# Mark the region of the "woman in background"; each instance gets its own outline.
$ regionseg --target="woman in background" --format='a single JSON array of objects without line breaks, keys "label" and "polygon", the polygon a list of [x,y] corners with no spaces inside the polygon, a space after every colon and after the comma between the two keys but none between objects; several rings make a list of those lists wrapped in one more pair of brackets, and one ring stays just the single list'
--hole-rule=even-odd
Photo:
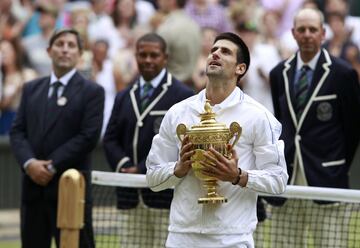
[{"label": "woman in background", "polygon": [[29,68],[25,68],[23,64],[24,58],[23,54],[22,49],[18,40],[15,39],[11,41],[5,40],[0,40],[0,54],[1,74],[1,78],[0,105],[0,135],[7,135],[8,133],[20,102],[21,94],[23,86],[25,82],[35,78],[37,76],[35,71]]}]

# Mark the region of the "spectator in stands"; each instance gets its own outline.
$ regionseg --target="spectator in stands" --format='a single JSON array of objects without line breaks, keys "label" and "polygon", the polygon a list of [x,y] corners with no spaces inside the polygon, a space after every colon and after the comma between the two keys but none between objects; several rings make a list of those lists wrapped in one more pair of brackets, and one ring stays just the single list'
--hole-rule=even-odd
[{"label": "spectator in stands", "polygon": [[[356,44],[351,44],[353,45],[349,45],[346,51],[345,57],[348,62],[349,60],[349,62],[356,71],[357,71],[358,77],[360,80],[360,50]],[[359,82],[360,84],[360,81]]]},{"label": "spectator in stands", "polygon": [[[171,204],[169,234],[166,243],[166,247],[196,247],[255,247],[252,235],[256,227],[257,221],[256,213],[257,191],[278,194],[284,192],[288,177],[286,167],[283,150],[283,142],[278,140],[281,130],[281,125],[269,111],[245,94],[236,86],[239,79],[245,75],[250,63],[250,57],[248,49],[244,42],[236,35],[232,33],[221,33],[216,38],[207,61],[207,73],[209,80],[206,88],[197,95],[175,105],[167,112],[162,122],[159,134],[154,137],[147,161],[147,182],[152,190],[159,191],[175,187],[173,200]],[[199,181],[191,169],[191,158],[195,151],[187,135],[180,143],[176,134],[177,124],[184,123],[190,126],[200,122],[199,114],[204,112],[205,99],[209,99],[217,118],[228,125],[234,120],[244,127],[239,142],[231,148],[232,158],[228,159],[211,147],[208,151],[202,153],[207,159],[201,163],[204,167],[202,174],[219,179],[218,189],[229,201],[225,204],[206,204],[202,206],[197,203],[199,198],[204,192]]]},{"label": "spectator in stands", "polygon": [[27,248],[39,247],[44,248],[50,248],[52,236],[59,248],[59,230],[56,226],[59,179],[63,172],[70,168],[74,168],[80,171],[85,177],[86,184],[84,222],[84,226],[80,231],[80,247],[85,248],[95,247],[92,226],[91,208],[90,153],[95,148],[100,134],[103,116],[104,92],[102,88],[96,84],[83,78],[76,70],[75,66],[81,54],[82,48],[79,34],[74,29],[61,29],[54,32],[49,41],[48,53],[52,61],[52,71],[50,76],[40,78],[25,84],[19,109],[10,133],[10,141],[13,152],[22,170],[21,232],[22,247]]},{"label": "spectator in stands", "polygon": [[157,28],[157,33],[164,38],[167,44],[169,57],[168,60],[168,70],[178,79],[188,85],[192,86],[192,82],[191,78],[201,49],[201,31],[199,25],[186,14],[183,9],[186,3],[186,0],[158,0],[159,9],[166,14],[166,16],[163,23]]},{"label": "spectator in stands", "polygon": [[155,14],[155,10],[151,3],[141,0],[115,0],[114,4],[115,8],[112,14],[113,21],[119,32],[124,35],[123,39],[126,39],[127,34],[127,30],[130,30],[134,28],[138,25],[148,25],[151,17]]},{"label": "spectator in stands", "polygon": [[164,12],[163,8],[158,8],[160,9],[157,9],[153,16],[150,19],[148,24],[152,30],[157,30],[159,26],[163,23],[168,13]]},{"label": "spectator in stands", "polygon": [[[358,45],[358,46],[360,50],[360,17],[358,16],[350,16],[349,13],[349,3],[352,1],[344,0],[325,0],[325,5],[324,10],[325,14],[330,13],[341,13],[344,17],[345,15],[345,26],[348,32],[349,32],[350,38],[351,41]],[[332,35],[333,35],[331,29],[327,30],[328,34],[326,36],[327,39],[331,39]]]},{"label": "spectator in stands", "polygon": [[112,19],[117,33],[116,39],[117,37],[118,48],[122,48],[127,47],[133,38],[132,30],[139,24],[138,17],[139,15],[136,10],[135,4],[135,0],[116,0],[114,4],[115,4],[115,8],[112,15]]},{"label": "spectator in stands", "polygon": [[146,25],[150,17],[155,11],[153,7],[150,3],[144,1],[126,0],[115,0],[115,8],[112,17],[117,33],[116,41],[119,45],[119,46],[115,53],[111,54],[112,62],[117,65],[114,69],[115,80],[117,91],[121,91],[127,87],[133,82],[138,73],[135,55],[135,45],[136,39],[150,31],[150,28]]},{"label": "spectator in stands", "polygon": [[[110,58],[112,59],[113,55],[117,53],[119,49],[127,48],[133,44],[134,35],[133,31],[139,26],[147,26],[150,18],[155,12],[155,10],[152,4],[146,1],[140,0],[116,0],[112,1],[102,0],[92,0],[93,11],[97,18],[92,18],[89,28],[90,41],[95,41],[100,39],[107,40],[110,46],[109,51]],[[106,12],[106,4],[109,4],[110,2],[112,6],[112,10],[109,16]],[[98,30],[107,30],[107,32],[98,32]]]},{"label": "spectator in stands", "polygon": [[22,37],[25,38],[33,35],[37,35],[42,33],[42,29],[40,21],[41,18],[42,8],[51,8],[54,13],[56,13],[55,28],[63,28],[66,24],[66,14],[64,10],[65,0],[35,0],[37,1],[29,0],[22,0],[23,8],[22,13],[17,14],[23,19],[24,24],[24,28],[22,31]]},{"label": "spectator in stands", "polygon": [[278,29],[280,19],[276,12],[271,10],[266,10],[263,14],[260,19],[260,25],[258,26],[260,30],[260,36],[259,38],[262,43],[270,45],[275,47],[276,48],[279,55],[282,59],[284,59],[290,56],[293,52],[293,50],[288,48],[288,46],[284,46],[281,42],[281,38],[280,40],[276,35],[277,27]]},{"label": "spectator in stands", "polygon": [[[282,138],[285,142],[285,155],[291,180],[289,184],[308,186],[343,188],[349,188],[349,169],[359,142],[360,132],[360,89],[356,72],[343,61],[331,56],[325,49],[321,49],[321,44],[325,36],[323,15],[319,10],[306,8],[299,11],[295,17],[292,32],[299,48],[297,53],[279,64],[270,73],[270,79],[275,115],[283,126]],[[288,200],[283,207],[275,208],[272,213],[272,219],[284,220],[279,222],[284,225],[275,229],[281,237],[282,244],[277,243],[275,247],[305,247],[304,238],[305,232],[310,231],[315,239],[314,247],[344,247],[342,235],[347,235],[347,224],[349,220],[345,215],[346,211],[338,211],[344,205],[331,204],[324,208],[324,202],[316,203],[308,201]],[[331,227],[333,231],[330,237],[322,235],[322,230],[328,230],[329,223],[333,223]],[[325,211],[331,214],[330,220],[324,220]],[[291,230],[285,224],[292,222]],[[294,207],[295,211],[289,212],[290,207]],[[283,201],[278,200],[276,203],[281,205]],[[296,233],[295,240],[293,235],[289,232]]]},{"label": "spectator in stands", "polygon": [[91,0],[92,13],[91,14],[87,32],[90,42],[94,42],[99,39],[106,40],[109,44],[109,54],[114,54],[120,46],[117,41],[118,32],[115,27],[112,19],[107,12],[107,6],[108,0]]},{"label": "spectator in stands", "polygon": [[90,18],[91,9],[87,6],[79,6],[74,8],[69,12],[70,16],[69,21],[69,25],[78,32],[81,38],[83,46],[83,49],[81,57],[78,62],[76,68],[85,78],[90,79],[92,78],[92,63],[93,55],[91,49],[91,44],[88,33],[88,29]]},{"label": "spectator in stands", "polygon": [[332,38],[326,41],[323,45],[324,48],[329,51],[330,54],[335,57],[341,58],[345,60],[346,60],[346,52],[348,47],[355,44],[350,40],[351,33],[346,29],[345,24],[345,16],[339,12],[332,12],[326,14],[326,18],[330,28],[333,33],[333,34]]},{"label": "spectator in stands", "polygon": [[12,0],[3,0],[1,1],[0,2],[0,39],[12,40],[20,36],[21,33],[24,26],[25,20],[24,21],[20,21],[14,14],[12,10],[12,6],[13,4]]},{"label": "spectator in stands", "polygon": [[284,33],[291,29],[292,22],[294,15],[298,9],[299,10],[302,6],[302,5],[305,0],[260,0],[260,3],[263,7],[265,11],[272,10],[270,11],[275,11],[280,19],[279,24],[277,28],[277,37],[281,37]]},{"label": "spectator in stands", "polygon": [[69,13],[69,26],[70,26],[78,31],[80,35],[83,42],[84,48],[85,49],[89,49],[90,47],[90,43],[88,39],[88,28],[90,20],[91,10],[89,7],[85,6],[82,7],[80,6],[76,8],[73,8]]},{"label": "spectator in stands", "polygon": [[281,59],[276,49],[276,47],[270,44],[266,44],[260,43],[259,35],[258,30],[254,23],[250,21],[244,21],[246,22],[236,24],[236,31],[239,36],[245,41],[249,48],[252,61],[251,60],[252,66],[248,70],[247,74],[242,78],[240,82],[240,86],[244,92],[266,107],[273,114],[273,106],[268,75],[270,71]]},{"label": "spectator in stands", "polygon": [[38,6],[37,9],[40,14],[39,23],[41,29],[41,33],[35,35],[29,36],[23,39],[23,45],[31,66],[40,76],[45,76],[49,74],[51,70],[51,61],[47,53],[47,48],[49,40],[54,30],[57,16],[57,11],[54,7],[45,3]]},{"label": "spectator in stands", "polygon": [[223,32],[232,31],[232,26],[228,17],[225,10],[222,5],[216,2],[212,2],[207,0],[189,0],[185,7],[185,12],[201,27],[199,28],[209,27],[214,29],[218,32]]},{"label": "spectator in stands", "polygon": [[103,138],[110,117],[114,102],[117,91],[115,85],[113,70],[113,65],[112,61],[108,57],[108,53],[109,45],[106,40],[97,40],[93,45],[92,52],[93,56],[92,71],[93,80],[104,88],[105,94],[104,114],[103,125],[101,133],[101,138]]},{"label": "spectator in stands", "polygon": [[0,135],[6,135],[9,133],[11,125],[16,113],[20,103],[21,93],[25,82],[33,79],[37,76],[35,71],[29,68],[24,67],[23,60],[24,62],[23,51],[20,43],[18,39],[13,39],[12,41],[4,40],[0,41],[0,50],[1,78],[0,80],[2,83],[1,87],[2,89],[0,97]]},{"label": "spectator in stands", "polygon": [[[263,14],[264,10],[263,11],[263,6],[260,5],[258,0],[234,0],[230,1],[230,0],[228,2],[227,10],[229,18],[232,23],[231,25],[232,29],[235,29],[234,23],[236,23],[240,22],[244,20],[248,20],[255,23],[255,25],[260,26],[262,25],[261,18]],[[273,28],[277,28],[278,24],[277,26]]]},{"label": "spectator in stands", "polygon": [[[106,157],[112,169],[116,172],[142,174],[146,173],[145,161],[148,154],[153,136],[158,133],[161,121],[167,110],[174,104],[192,95],[192,91],[180,82],[167,71],[166,66],[167,61],[166,46],[165,40],[155,33],[149,33],[139,38],[136,43],[136,58],[140,74],[131,86],[117,94],[111,117],[103,141]],[[120,239],[121,247],[134,247],[130,244],[139,244],[143,247],[163,247],[167,233],[169,207],[172,197],[172,189],[159,193],[154,193],[147,189],[141,189],[119,188],[117,192],[118,199],[117,206],[121,211],[122,221],[126,224]],[[155,219],[155,223],[150,220]]]}]

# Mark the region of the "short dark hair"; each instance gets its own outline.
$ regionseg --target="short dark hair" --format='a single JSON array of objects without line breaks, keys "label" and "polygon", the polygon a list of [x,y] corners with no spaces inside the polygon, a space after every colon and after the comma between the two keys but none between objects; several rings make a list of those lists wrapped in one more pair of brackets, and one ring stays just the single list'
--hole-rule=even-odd
[{"label": "short dark hair", "polygon": [[77,43],[80,51],[84,50],[83,49],[83,46],[82,41],[80,37],[80,35],[78,31],[74,29],[70,28],[63,28],[55,30],[50,39],[49,44],[49,48],[51,48],[53,44],[56,40],[57,38],[63,34],[68,33],[74,34],[76,37]]},{"label": "short dark hair", "polygon": [[[219,40],[228,40],[232,42],[237,45],[238,48],[237,53],[237,64],[244,63],[246,64],[246,68],[245,72],[242,76],[245,75],[245,74],[248,69],[250,65],[250,55],[249,50],[247,46],[243,40],[237,35],[233,33],[229,32],[224,32],[226,33],[221,33],[215,38],[214,43],[215,43]],[[241,77],[241,75],[239,79],[238,77],[238,81]]]},{"label": "short dark hair", "polygon": [[329,22],[331,18],[335,18],[341,20],[344,24],[346,16],[342,13],[338,11],[334,11],[332,12],[327,12],[325,16],[326,21]]},{"label": "short dark hair", "polygon": [[165,40],[159,35],[155,33],[147,33],[139,38],[136,43],[136,47],[138,47],[139,43],[142,42],[152,42],[159,43],[161,47],[161,50],[165,53],[166,53],[167,45]]},{"label": "short dark hair", "polygon": [[186,4],[187,0],[177,0],[176,2],[178,7],[180,8],[184,8]]}]

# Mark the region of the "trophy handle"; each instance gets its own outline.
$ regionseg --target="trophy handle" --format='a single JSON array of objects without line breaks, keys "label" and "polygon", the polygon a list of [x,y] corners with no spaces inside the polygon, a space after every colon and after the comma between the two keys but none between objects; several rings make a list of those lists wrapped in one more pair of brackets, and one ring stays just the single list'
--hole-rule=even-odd
[{"label": "trophy handle", "polygon": [[180,137],[185,135],[187,130],[186,125],[181,123],[181,124],[178,125],[176,129],[176,131],[178,138],[181,142],[184,140],[182,139],[184,138]]},{"label": "trophy handle", "polygon": [[230,129],[231,138],[230,138],[231,140],[234,136],[235,138],[233,142],[232,141],[231,147],[233,147],[238,141],[240,137],[242,130],[241,126],[236,122],[232,122],[230,125],[229,129]]}]

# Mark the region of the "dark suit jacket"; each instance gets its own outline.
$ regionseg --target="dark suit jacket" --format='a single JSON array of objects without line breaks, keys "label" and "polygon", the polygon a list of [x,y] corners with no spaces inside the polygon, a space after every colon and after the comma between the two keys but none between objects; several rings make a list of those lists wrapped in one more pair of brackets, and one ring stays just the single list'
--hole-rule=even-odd
[{"label": "dark suit jacket", "polygon": [[[140,87],[137,79],[133,85],[121,92],[116,97],[112,113],[103,141],[106,156],[111,168],[115,171],[119,164],[124,168],[136,165],[142,174],[146,173],[145,162],[152,143],[153,136],[158,133],[162,119],[168,109],[174,104],[192,95],[194,93],[182,83],[172,77],[170,73],[166,73],[159,86],[155,88],[150,100],[150,103],[143,113],[139,114],[140,98]],[[172,190],[168,190],[156,193],[148,189],[141,189],[142,195],[144,201],[148,206],[156,208],[169,208],[172,197]],[[118,208],[132,208],[136,206],[139,198],[137,189],[124,188],[118,191]]]},{"label": "dark suit jacket", "polygon": [[28,159],[33,158],[44,160],[52,160],[57,172],[54,177],[46,187],[39,186],[32,181],[29,176],[23,173],[22,198],[22,202],[35,201],[43,197],[52,201],[57,201],[58,182],[61,175],[64,171],[70,168],[74,168],[83,172],[89,186],[90,184],[90,153],[96,145],[100,134],[103,116],[104,90],[98,85],[83,78],[79,73],[75,73],[65,88],[63,95],[67,99],[67,103],[63,106],[59,106],[54,111],[50,123],[45,123],[45,119],[48,96],[50,78],[46,77],[31,81],[25,85],[20,106],[12,127],[10,134],[10,139],[13,152],[22,169],[24,164]]},{"label": "dark suit jacket", "polygon": [[327,51],[323,49],[316,66],[307,98],[308,102],[300,119],[297,121],[294,105],[294,79],[296,67],[296,54],[277,65],[270,73],[270,79],[275,115],[284,127],[281,136],[285,143],[285,156],[288,166],[288,170],[290,177],[289,183],[295,178],[293,171],[293,163],[297,157],[300,166],[304,168],[306,179],[309,186],[344,188],[349,188],[348,175],[349,168],[359,141],[360,133],[360,91],[358,78],[356,72],[343,61],[329,55]]}]

